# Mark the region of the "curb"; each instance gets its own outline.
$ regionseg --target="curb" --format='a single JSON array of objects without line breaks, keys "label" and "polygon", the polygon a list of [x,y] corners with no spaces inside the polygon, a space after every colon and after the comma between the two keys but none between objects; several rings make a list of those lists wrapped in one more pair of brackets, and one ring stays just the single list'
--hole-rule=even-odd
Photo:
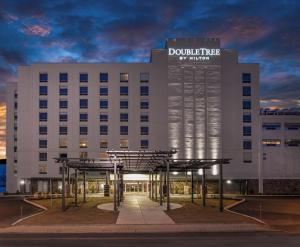
[{"label": "curb", "polygon": [[32,202],[25,198],[24,197],[23,201],[34,206],[43,210],[43,211],[37,213],[21,218],[16,221],[12,223],[11,222],[11,226],[14,226],[19,223],[25,220],[38,215],[43,214],[46,210],[47,212],[47,208],[43,206],[36,203]]},{"label": "curb", "polygon": [[230,213],[242,216],[253,220],[259,223],[264,225],[269,226],[267,223],[255,217],[240,213],[230,210],[232,208],[236,206],[245,202],[246,202],[246,199],[243,199],[239,201],[225,207],[224,210]]}]

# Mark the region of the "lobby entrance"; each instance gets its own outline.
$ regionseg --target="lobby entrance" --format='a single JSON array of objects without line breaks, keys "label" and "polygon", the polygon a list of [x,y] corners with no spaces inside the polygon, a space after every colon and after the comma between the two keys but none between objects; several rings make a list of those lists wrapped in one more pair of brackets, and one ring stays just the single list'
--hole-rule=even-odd
[{"label": "lobby entrance", "polygon": [[148,192],[148,183],[143,181],[124,181],[124,192],[127,193],[144,193]]}]

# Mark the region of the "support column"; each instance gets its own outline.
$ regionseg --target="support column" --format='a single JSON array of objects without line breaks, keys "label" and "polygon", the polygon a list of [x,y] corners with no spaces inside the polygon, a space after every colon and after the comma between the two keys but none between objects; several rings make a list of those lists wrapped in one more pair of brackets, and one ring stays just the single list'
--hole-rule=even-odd
[{"label": "support column", "polygon": [[62,166],[62,211],[65,211],[66,207],[65,209],[65,173],[66,161],[63,161]]},{"label": "support column", "polygon": [[117,171],[117,165],[115,161],[114,163],[114,211],[117,211],[117,196],[116,192],[117,188],[117,183],[116,185],[117,181],[116,181],[117,179],[117,173],[116,175]]},{"label": "support column", "polygon": [[194,203],[194,172],[192,169],[191,174],[191,202]]},{"label": "support column", "polygon": [[117,205],[119,208],[120,204],[120,198],[121,200],[120,195],[120,171],[118,171],[117,174]]},{"label": "support column", "polygon": [[70,167],[67,167],[67,197],[70,197],[71,193],[70,192]]},{"label": "support column", "polygon": [[149,171],[149,182],[148,186],[149,194],[149,198],[151,198],[151,171]]},{"label": "support column", "polygon": [[202,206],[205,207],[206,205],[206,173],[205,175],[206,171],[203,167],[202,171],[203,169],[202,176]]},{"label": "support column", "polygon": [[169,172],[170,174],[169,160],[165,161],[167,162],[167,175],[166,173],[167,177],[166,175],[167,185],[167,211],[171,210],[170,209],[170,176]]},{"label": "support column", "polygon": [[83,201],[85,204],[86,200],[86,171],[83,171]]},{"label": "support column", "polygon": [[223,203],[223,173],[222,164],[219,164],[219,201],[220,199],[219,203],[219,206],[220,212],[223,212],[224,208]]},{"label": "support column", "polygon": [[104,195],[105,197],[109,197],[110,195],[109,180],[110,175],[109,171],[106,171],[105,177],[106,176],[104,188]]},{"label": "support column", "polygon": [[157,188],[157,180],[158,182],[157,177],[157,171],[155,174],[155,198],[156,202],[158,198],[158,194],[157,191],[158,193]]},{"label": "support column", "polygon": [[151,171],[151,199],[153,200],[154,199],[154,195],[153,184],[153,174]]},{"label": "support column", "polygon": [[163,179],[162,176],[162,171],[160,171],[160,181],[159,182],[160,188],[159,193],[160,191],[160,206],[164,205],[163,204],[163,192],[162,179]]},{"label": "support column", "polygon": [[78,205],[78,169],[75,169],[75,207],[79,206]]}]

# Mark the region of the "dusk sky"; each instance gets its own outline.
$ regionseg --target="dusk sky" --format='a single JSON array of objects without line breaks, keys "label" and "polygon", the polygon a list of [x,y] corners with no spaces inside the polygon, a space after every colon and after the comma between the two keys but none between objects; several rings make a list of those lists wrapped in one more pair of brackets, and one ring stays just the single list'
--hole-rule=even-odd
[{"label": "dusk sky", "polygon": [[4,157],[5,137],[5,91],[6,85],[17,81],[17,66],[41,62],[148,62],[151,48],[163,48],[166,39],[180,37],[219,37],[223,48],[230,48],[238,50],[240,62],[251,62],[260,63],[260,85],[261,106],[285,108],[300,107],[300,1],[261,0],[257,1],[245,1],[231,0],[227,1],[159,0],[122,0],[72,0],[68,1],[56,0],[0,0],[0,153],[0,157]]}]

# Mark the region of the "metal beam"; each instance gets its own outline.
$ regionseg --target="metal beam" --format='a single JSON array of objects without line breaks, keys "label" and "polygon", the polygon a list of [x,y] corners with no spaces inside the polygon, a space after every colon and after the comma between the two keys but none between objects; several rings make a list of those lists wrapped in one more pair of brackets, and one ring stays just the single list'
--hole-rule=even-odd
[{"label": "metal beam", "polygon": [[223,171],[222,164],[219,164],[219,208],[220,212],[223,212],[224,208],[223,199]]},{"label": "metal beam", "polygon": [[166,162],[167,168],[167,211],[171,210],[170,209],[170,176],[169,172],[170,174],[170,168],[169,161],[167,158]]},{"label": "metal beam", "polygon": [[66,162],[65,160],[62,164],[62,211],[65,211],[66,207],[65,206],[65,172]]},{"label": "metal beam", "polygon": [[203,169],[202,176],[202,206],[205,207],[206,205],[206,176],[205,172],[206,173],[205,169]]},{"label": "metal beam", "polygon": [[78,169],[75,169],[75,207],[79,206],[78,205]]},{"label": "metal beam", "polygon": [[85,204],[86,200],[86,171],[83,171],[83,201]]},{"label": "metal beam", "polygon": [[117,210],[117,197],[116,199],[117,193],[116,195],[117,191],[115,190],[117,190],[117,186],[116,182],[117,184],[116,178],[117,180],[116,176],[117,170],[117,165],[115,160],[114,165],[114,209],[115,213]]},{"label": "metal beam", "polygon": [[194,171],[191,171],[191,202],[194,203]]},{"label": "metal beam", "polygon": [[159,182],[160,188],[159,193],[160,191],[160,206],[164,205],[163,204],[163,185],[162,187],[163,183],[163,178],[162,171],[160,171],[160,181]]}]

